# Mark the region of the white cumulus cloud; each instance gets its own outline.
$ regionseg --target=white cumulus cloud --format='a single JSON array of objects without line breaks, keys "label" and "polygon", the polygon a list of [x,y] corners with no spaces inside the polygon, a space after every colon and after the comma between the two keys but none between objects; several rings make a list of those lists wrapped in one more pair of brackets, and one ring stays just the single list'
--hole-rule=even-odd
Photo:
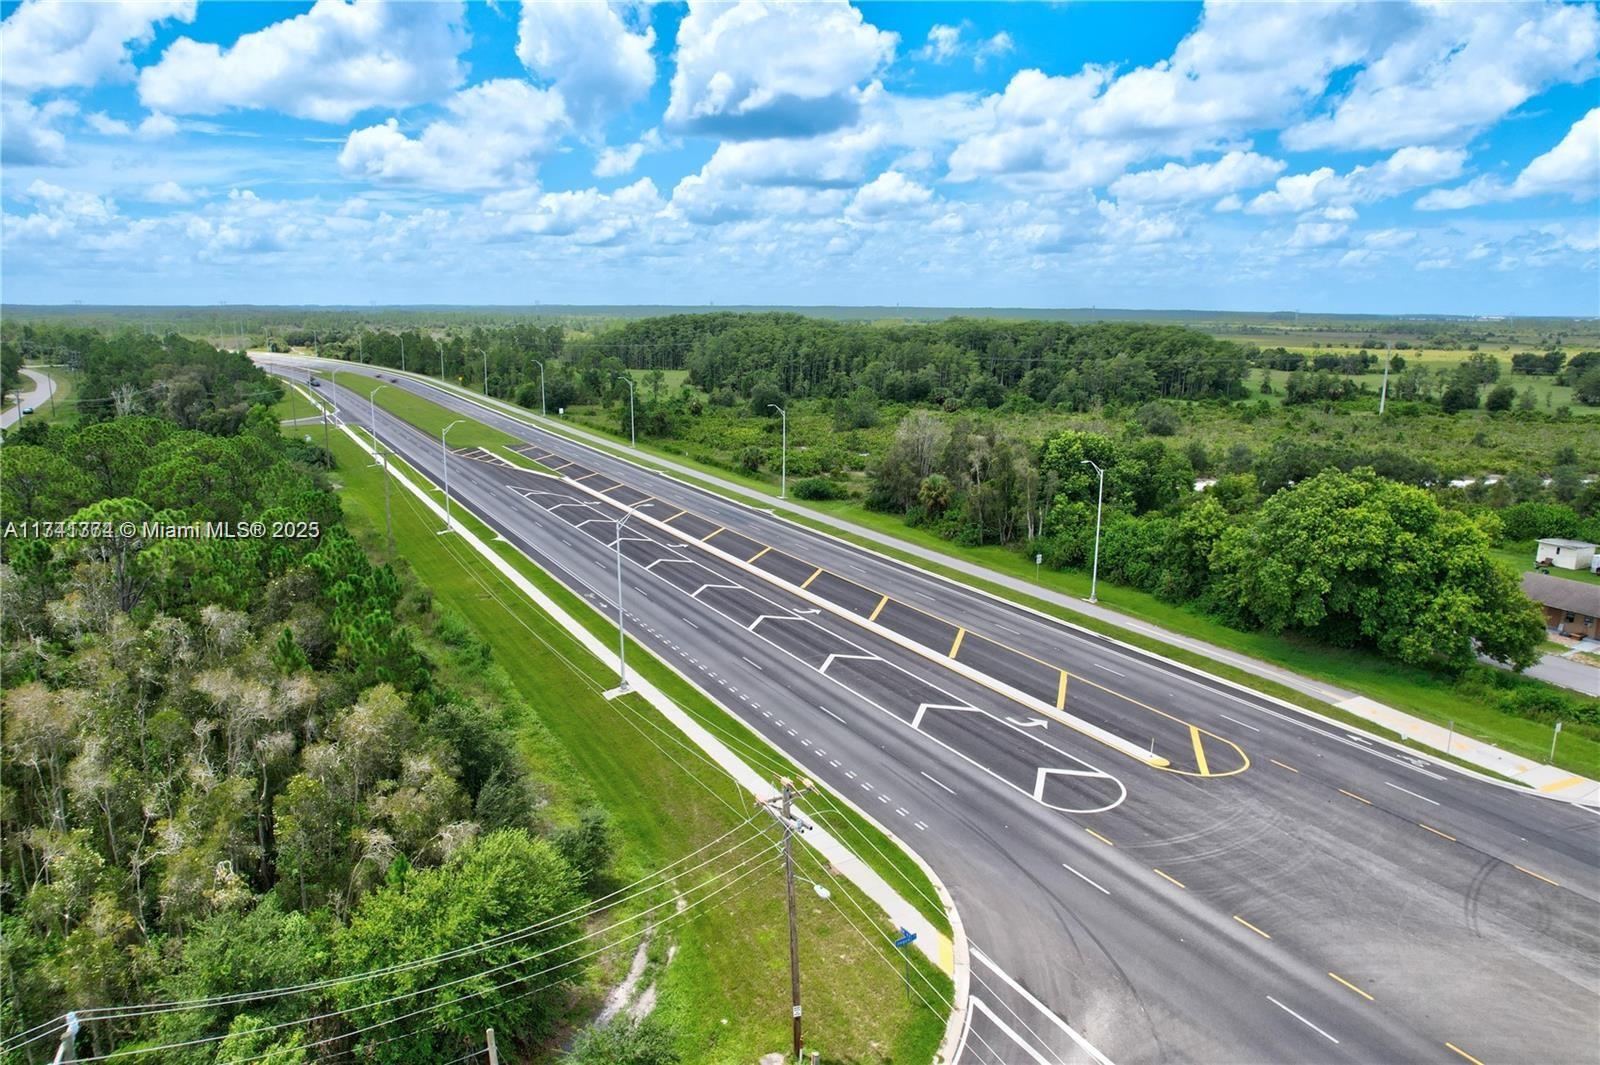
[{"label": "white cumulus cloud", "polygon": [[523,4],[516,55],[531,73],[552,83],[565,99],[567,112],[580,127],[589,128],[645,97],[656,78],[656,65],[651,50],[656,38],[652,28],[633,33],[624,20],[625,9],[617,5],[580,0],[573,2],[543,2]]},{"label": "white cumulus cloud", "polygon": [[215,114],[231,108],[268,109],[325,122],[345,122],[361,112],[378,107],[403,107],[439,98],[461,83],[464,68],[457,57],[468,43],[462,3],[384,3],[373,0],[319,0],[309,11],[240,37],[228,48],[183,37],[171,45],[157,63],[139,72],[139,96],[148,108],[178,114]]},{"label": "white cumulus cloud", "polygon": [[352,131],[338,157],[340,168],[348,176],[383,183],[412,184],[447,190],[495,188],[531,180],[539,159],[553,147],[567,127],[562,98],[557,92],[538,88],[521,79],[507,78],[482,83],[457,94],[444,105],[449,115],[429,123],[416,138],[407,135],[394,117],[382,124]]},{"label": "white cumulus cloud", "polygon": [[1286,166],[1284,162],[1251,152],[1235,150],[1214,161],[1190,165],[1168,163],[1159,169],[1126,174],[1111,184],[1110,191],[1119,199],[1144,202],[1184,202],[1224,195],[1267,183],[1282,173]]},{"label": "white cumulus cloud", "polygon": [[1556,84],[1582,82],[1600,70],[1600,10],[1591,4],[1541,3],[1439,3],[1389,7],[1406,23],[1383,49],[1363,66],[1329,112],[1286,130],[1282,142],[1292,150],[1381,148],[1457,141],[1496,122],[1540,92]]},{"label": "white cumulus cloud", "polygon": [[1594,108],[1578,120],[1556,146],[1532,160],[1509,185],[1487,175],[1458,188],[1435,190],[1419,200],[1416,206],[1425,210],[1461,209],[1491,202],[1511,200],[1543,195],[1562,195],[1577,201],[1585,201],[1600,195],[1600,108]]},{"label": "white cumulus cloud", "polygon": [[876,221],[922,207],[933,200],[933,191],[897,171],[888,170],[858,190],[846,210],[848,217],[863,221]]},{"label": "white cumulus cloud", "polygon": [[1258,195],[1245,206],[1247,213],[1266,214],[1308,211],[1319,207],[1347,208],[1355,205],[1375,202],[1418,188],[1454,179],[1461,174],[1467,155],[1464,150],[1411,146],[1400,149],[1385,159],[1370,166],[1357,166],[1343,176],[1326,166],[1310,172],[1280,177],[1272,189]]},{"label": "white cumulus cloud", "polygon": [[116,3],[73,3],[27,0],[0,24],[0,80],[6,87],[28,91],[91,86],[109,78],[124,79],[133,76],[132,46],[148,45],[158,24],[167,20],[192,21],[196,5],[194,0],[122,0]]},{"label": "white cumulus cloud", "polygon": [[35,106],[23,97],[7,97],[0,99],[0,160],[9,165],[65,165],[68,155],[65,135],[57,127],[58,123],[77,112],[77,105],[71,101],[58,99]]},{"label": "white cumulus cloud", "polygon": [[670,131],[738,138],[767,138],[814,135],[854,124],[860,109],[860,86],[892,58],[898,37],[867,24],[857,9],[843,2],[792,3],[745,0],[736,4],[694,2],[678,27],[676,66],[665,121]]}]

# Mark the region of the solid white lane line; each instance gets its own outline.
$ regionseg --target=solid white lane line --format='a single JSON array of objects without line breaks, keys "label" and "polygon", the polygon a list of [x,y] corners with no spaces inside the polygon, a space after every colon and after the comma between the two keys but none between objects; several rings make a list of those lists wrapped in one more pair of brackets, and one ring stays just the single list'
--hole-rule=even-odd
[{"label": "solid white lane line", "polygon": [[1436,801],[1389,782],[1385,781],[1384,784],[1396,790],[1433,805],[1438,806],[1441,804]]},{"label": "solid white lane line", "polygon": [[1126,677],[1126,674],[1097,662],[1093,665],[1102,670],[1108,672],[1120,677]]},{"label": "solid white lane line", "polygon": [[928,780],[952,795],[955,794],[954,790],[947,785],[935,778],[925,772],[918,772]]},{"label": "solid white lane line", "polygon": [[1064,1033],[1098,1065],[1111,1065],[1110,1061],[1083,1036],[1071,1027],[1034,995],[1003,970],[979,948],[971,946],[971,956],[996,974],[1014,992],[1025,1000]]},{"label": "solid white lane line", "polygon": [[1062,867],[1102,893],[1109,896],[1109,891],[1082,873],[1065,863],[1061,863]]},{"label": "solid white lane line", "polygon": [[1268,1000],[1305,1025],[1337,1045],[1340,1041],[1321,1028],[1304,1017],[1269,994]]},{"label": "solid white lane line", "polygon": [[1219,716],[1235,724],[1248,729],[1254,732],[1262,731],[1257,727],[1238,720],[1228,715],[1219,713]]},{"label": "solid white lane line", "polygon": [[845,722],[843,718],[824,707],[819,704],[818,709],[843,725]]}]

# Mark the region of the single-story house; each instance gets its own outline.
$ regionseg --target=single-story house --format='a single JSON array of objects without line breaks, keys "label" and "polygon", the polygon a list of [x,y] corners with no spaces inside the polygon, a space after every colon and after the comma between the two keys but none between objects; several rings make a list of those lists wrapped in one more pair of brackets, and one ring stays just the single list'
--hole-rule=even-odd
[{"label": "single-story house", "polygon": [[1537,541],[1535,564],[1539,566],[1561,568],[1571,570],[1590,570],[1593,566],[1597,544],[1587,542],[1560,538],[1544,538]]},{"label": "single-story house", "polygon": [[1567,635],[1593,638],[1600,637],[1600,585],[1533,572],[1523,573],[1521,584],[1522,591],[1543,609],[1548,628]]}]

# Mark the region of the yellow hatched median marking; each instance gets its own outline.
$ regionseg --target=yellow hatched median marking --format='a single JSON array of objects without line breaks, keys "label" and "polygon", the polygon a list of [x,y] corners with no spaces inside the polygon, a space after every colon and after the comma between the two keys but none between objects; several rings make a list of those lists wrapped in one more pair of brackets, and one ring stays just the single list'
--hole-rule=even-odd
[{"label": "yellow hatched median marking", "polygon": [[1454,842],[1459,842],[1455,837],[1425,824],[1419,822],[1418,825],[1425,830],[1449,841]]},{"label": "yellow hatched median marking", "polygon": [[1376,1001],[1371,995],[1359,987],[1330,971],[1328,975],[1342,985],[1360,995],[1368,1001]]},{"label": "yellow hatched median marking", "polygon": [[1092,829],[1086,828],[1085,830],[1092,836],[1108,846],[1116,846],[1113,842]]},{"label": "yellow hatched median marking", "polygon": [[726,527],[719,527],[702,538],[702,543],[710,540],[726,530]]},{"label": "yellow hatched median marking", "polygon": [[1250,922],[1237,915],[1233,915],[1234,920],[1262,937],[1269,940],[1272,938],[1270,934],[1264,931]]},{"label": "yellow hatched median marking", "polygon": [[748,563],[753,563],[760,558],[773,549],[770,545],[765,547],[745,561]]},{"label": "yellow hatched median marking", "polygon": [[1560,886],[1558,882],[1519,865],[1512,864],[1514,868],[1530,876],[1549,884],[1553,886]]},{"label": "yellow hatched median marking", "polygon": [[669,523],[673,521],[687,513],[688,513],[686,509],[681,509],[663,520],[664,523]]},{"label": "yellow hatched median marking", "polygon": [[577,477],[573,479],[576,482],[581,482],[590,478],[602,475],[597,471],[595,472],[591,472]]},{"label": "yellow hatched median marking", "polygon": [[1153,871],[1159,876],[1182,889],[1186,890],[1186,886],[1175,878],[1158,868],[1153,868]]},{"label": "yellow hatched median marking", "polygon": [[1200,731],[1196,726],[1190,725],[1193,748],[1199,773],[1203,776],[1209,776],[1209,769],[1204,750]]},{"label": "yellow hatched median marking", "polygon": [[869,621],[876,621],[879,615],[890,600],[887,595],[883,595],[869,617]]},{"label": "yellow hatched median marking", "polygon": [[963,628],[958,628],[957,632],[948,655],[952,659],[956,657],[965,635],[967,631]]},{"label": "yellow hatched median marking", "polygon": [[1061,670],[1056,705],[1057,710],[1064,710],[1066,701],[1068,681],[1068,674],[1065,670]]},{"label": "yellow hatched median marking", "polygon": [[1445,1046],[1461,1057],[1474,1065],[1484,1065],[1484,1063],[1475,1057],[1460,1048],[1449,1042],[1445,1042]]},{"label": "yellow hatched median marking", "polygon": [[803,589],[807,588],[825,571],[819,566],[800,586]]}]

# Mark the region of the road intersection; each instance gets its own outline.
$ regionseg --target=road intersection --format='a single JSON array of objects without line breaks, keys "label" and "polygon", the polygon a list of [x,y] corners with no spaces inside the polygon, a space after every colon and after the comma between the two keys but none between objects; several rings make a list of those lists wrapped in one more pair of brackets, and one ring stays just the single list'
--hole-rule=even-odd
[{"label": "road intersection", "polygon": [[[914,846],[951,888],[974,944],[970,1018],[960,1061],[1093,1061],[1081,1038],[1115,1061],[1594,1061],[1596,1005],[1600,981],[1600,820],[1592,812],[1511,791],[1106,639],[641,468],[427,382],[393,374],[398,385],[518,438],[520,456],[556,472],[544,477],[485,453],[450,456],[453,497],[596,607],[613,610],[617,520],[624,514],[624,607],[631,634],[698,679],[704,691]],[[439,441],[384,414],[377,435],[425,477],[442,479]],[[366,397],[326,385],[353,426],[365,423]]]}]

